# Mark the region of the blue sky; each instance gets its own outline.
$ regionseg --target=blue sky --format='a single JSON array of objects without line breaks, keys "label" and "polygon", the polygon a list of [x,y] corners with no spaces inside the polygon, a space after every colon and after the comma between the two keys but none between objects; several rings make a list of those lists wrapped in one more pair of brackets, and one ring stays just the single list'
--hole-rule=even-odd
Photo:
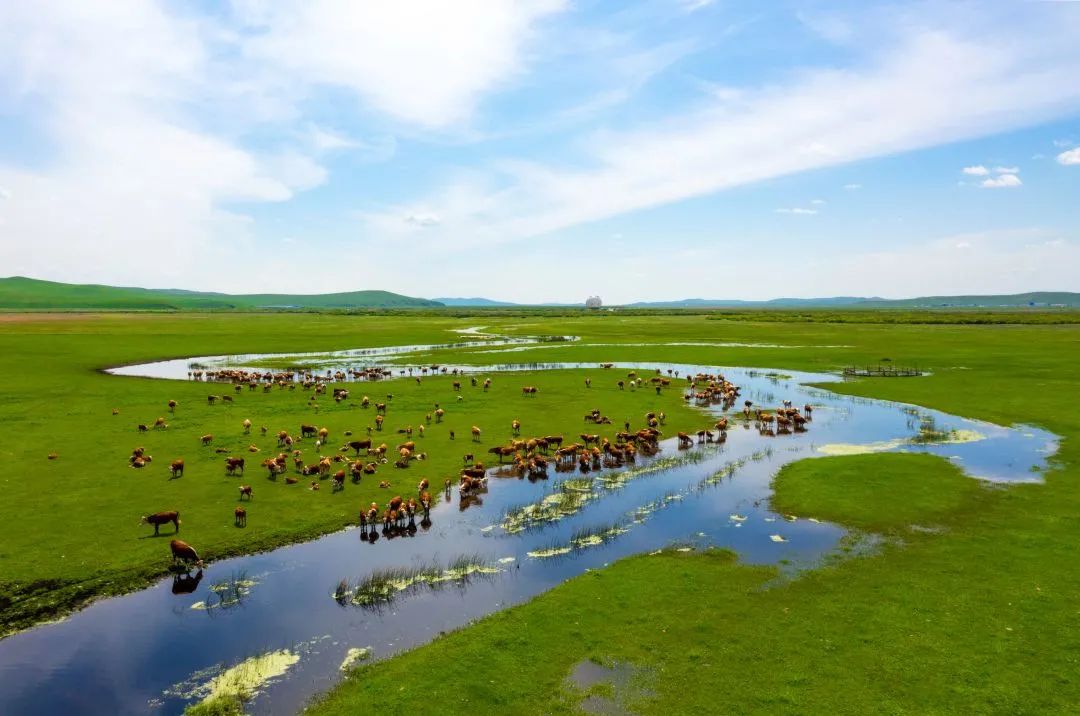
[{"label": "blue sky", "polygon": [[1080,289],[1080,3],[734,3],[721,0],[657,0],[644,4],[536,0],[364,3],[343,0],[199,2],[0,3],[0,272],[68,281],[220,290],[316,292],[376,288],[423,296],[479,295],[514,301],[576,301],[597,292],[608,301],[839,295],[907,295]]}]

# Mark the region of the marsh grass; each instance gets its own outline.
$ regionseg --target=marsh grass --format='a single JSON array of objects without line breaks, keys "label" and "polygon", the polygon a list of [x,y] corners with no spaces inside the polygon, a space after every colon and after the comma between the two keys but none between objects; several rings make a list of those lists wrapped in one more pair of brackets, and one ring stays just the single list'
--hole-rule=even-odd
[{"label": "marsh grass", "polygon": [[435,589],[448,585],[464,586],[474,579],[486,577],[499,573],[501,569],[485,562],[479,554],[457,556],[444,567],[435,561],[404,567],[393,567],[377,569],[353,585],[344,579],[340,581],[334,593],[335,600],[342,604],[376,608],[391,603],[397,598],[425,586]]},{"label": "marsh grass", "polygon": [[527,553],[529,557],[536,559],[549,559],[570,556],[581,551],[604,544],[629,531],[630,527],[625,521],[614,521],[580,528],[574,532],[568,541],[553,540],[543,547]]}]

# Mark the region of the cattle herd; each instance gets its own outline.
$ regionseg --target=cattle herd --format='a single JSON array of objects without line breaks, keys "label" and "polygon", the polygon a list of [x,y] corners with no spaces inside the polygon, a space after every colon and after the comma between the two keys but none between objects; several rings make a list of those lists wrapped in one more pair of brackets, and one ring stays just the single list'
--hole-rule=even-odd
[{"label": "cattle herd", "polygon": [[[666,417],[663,412],[647,412],[642,427],[633,427],[628,419],[610,438],[585,430],[572,443],[560,434],[522,436],[522,422],[516,418],[510,423],[511,440],[486,450],[497,464],[488,468],[470,452],[464,454],[461,473],[442,482],[444,500],[449,501],[456,486],[461,510],[478,502],[486,491],[489,474],[538,480],[547,478],[549,471],[588,473],[595,470],[618,468],[659,452]],[[393,395],[388,393],[384,401],[362,396],[360,408],[375,407],[373,423],[360,438],[345,430],[340,447],[330,449],[331,431],[313,424],[300,424],[297,435],[283,429],[276,432],[276,455],[258,461],[268,480],[293,485],[305,480],[310,491],[318,491],[328,477],[331,491],[342,492],[348,481],[356,484],[388,467],[403,469],[428,458],[416,443],[432,425],[441,423],[447,411],[436,402],[415,429],[410,425],[396,429],[402,440],[393,447],[374,436],[382,433]],[[730,424],[740,419],[745,427],[755,426],[761,435],[774,436],[805,431],[813,406],[793,407],[789,401],[771,412],[762,409],[749,400],[743,401],[741,414],[733,411],[741,389],[718,374],[684,375],[686,403],[702,407],[719,405],[728,415],[696,433],[678,432],[676,436],[680,450],[702,443],[725,442]],[[350,399],[350,388],[330,385],[355,381],[380,381],[395,376],[391,369],[370,367],[316,374],[309,371],[191,370],[190,379],[231,385],[234,391],[310,390],[309,405],[318,412],[317,400],[331,387],[330,395],[337,404]],[[374,543],[380,533],[387,537],[415,534],[417,516],[421,527],[428,528],[433,501],[429,479],[420,480],[414,497],[394,496],[381,505],[375,501],[359,509],[358,521],[363,538]],[[647,379],[631,371],[615,385],[621,390],[654,386],[658,394],[679,379],[678,371],[656,369]],[[175,566],[182,571],[203,563],[195,549],[177,538],[169,544]],[[142,523],[153,526],[155,537],[162,526],[172,524],[174,534],[180,531],[179,511],[171,510],[143,516]],[[243,502],[253,500],[253,486],[240,484],[238,502],[233,508],[235,527],[247,527],[248,514]],[[227,455],[222,459],[225,476],[243,476],[248,463],[244,456]],[[461,372],[434,365],[425,367],[399,369],[398,375],[416,377]],[[585,423],[594,427],[614,424],[598,407],[583,415]],[[153,459],[139,446],[128,456],[131,468],[145,468]],[[185,459],[175,458],[168,466],[170,480],[184,477]],[[149,424],[137,424],[138,432],[169,429],[164,416]],[[233,402],[228,392],[207,395],[207,405]],[[530,385],[521,387],[522,397],[534,397],[540,389]],[[213,433],[198,438],[204,449],[213,447]],[[243,435],[251,434],[252,422],[246,418],[240,425]],[[481,427],[471,427],[472,442],[481,442]],[[166,407],[174,415],[180,403],[170,399]],[[305,459],[303,446],[311,445],[314,459]],[[451,387],[456,394],[461,390],[461,381],[454,380]],[[380,480],[379,488],[390,489],[390,480]],[[469,377],[472,388],[481,385],[477,377]],[[482,380],[485,393],[491,386],[491,378]],[[256,454],[262,449],[252,443],[247,450]],[[258,430],[264,438],[270,431],[265,425]],[[592,379],[585,378],[585,389],[592,389]]]}]

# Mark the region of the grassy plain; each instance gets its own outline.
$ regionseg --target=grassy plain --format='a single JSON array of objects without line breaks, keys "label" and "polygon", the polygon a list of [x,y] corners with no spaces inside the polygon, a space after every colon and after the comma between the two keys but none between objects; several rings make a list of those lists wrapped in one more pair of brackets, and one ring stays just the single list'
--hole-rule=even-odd
[{"label": "grassy plain", "polygon": [[[48,618],[91,596],[124,592],[163,574],[167,566],[171,524],[155,539],[152,528],[139,524],[141,515],[170,509],[181,512],[181,538],[195,546],[206,560],[261,550],[354,525],[360,505],[413,493],[422,477],[439,486],[460,470],[464,452],[492,464],[486,448],[507,443],[513,418],[522,420],[524,436],[584,432],[583,414],[598,407],[616,423],[589,429],[611,438],[625,419],[640,427],[648,410],[666,410],[672,431],[705,425],[702,415],[684,406],[679,389],[664,392],[620,390],[599,371],[560,371],[526,375],[495,375],[488,393],[464,380],[460,403],[449,376],[353,384],[351,399],[339,405],[324,394],[311,406],[312,394],[301,389],[234,393],[229,385],[119,377],[102,374],[98,368],[157,357],[255,351],[296,351],[457,340],[447,329],[462,327],[460,322],[426,319],[403,322],[363,318],[308,316],[155,316],[143,315],[37,319],[0,324],[0,368],[8,378],[0,404],[0,423],[10,426],[12,438],[0,445],[2,504],[0,508],[0,634]],[[425,437],[412,436],[429,459],[402,471],[390,465],[335,495],[327,482],[317,493],[307,489],[310,478],[293,485],[270,481],[258,462],[277,453],[275,434],[283,428],[298,437],[301,422],[329,428],[332,442],[319,452],[331,456],[345,443],[347,429],[360,439],[374,423],[374,409],[358,407],[363,394],[390,403],[384,429],[372,438],[393,448],[406,440],[396,429],[421,426],[437,402],[447,411],[442,424],[428,423]],[[240,483],[255,486],[246,529],[235,529],[232,515]],[[246,475],[226,477],[223,462],[226,455],[246,458]],[[155,460],[142,470],[129,468],[127,457],[139,445]],[[178,457],[186,460],[185,476],[170,480],[167,464]],[[317,462],[312,439],[300,444],[306,463]],[[150,425],[163,416],[169,428],[137,432],[138,423]],[[207,404],[208,394],[235,396],[233,403]],[[527,383],[539,387],[537,395],[523,398],[520,388]],[[204,448],[198,439],[208,433],[215,435],[213,445]],[[470,441],[472,425],[482,428],[481,442]],[[251,435],[243,434],[242,420],[253,422]],[[584,377],[591,374],[597,384],[586,390]],[[170,398],[180,403],[174,414],[166,407]],[[391,482],[390,491],[377,486],[382,480]]]},{"label": "grassy plain", "polygon": [[[624,704],[643,713],[1070,713],[1080,699],[1080,629],[1076,604],[1080,575],[1071,567],[1080,538],[1080,472],[1077,356],[1080,332],[1069,326],[1005,326],[777,324],[710,321],[699,336],[735,342],[774,342],[807,347],[786,349],[655,346],[649,357],[690,361],[712,354],[714,362],[796,369],[819,369],[889,357],[929,368],[933,375],[918,379],[863,380],[832,387],[843,392],[901,400],[1005,424],[1034,423],[1063,436],[1060,450],[1043,483],[989,489],[962,484],[950,464],[920,455],[876,455],[815,460],[796,465],[780,477],[778,501],[796,513],[835,518],[894,535],[878,551],[852,559],[831,561],[792,580],[778,580],[775,569],[742,565],[726,552],[641,556],[577,578],[534,600],[395,658],[362,667],[311,710],[321,715],[392,706],[401,690],[419,689],[445,713],[574,713],[584,694],[565,684],[572,667],[582,659],[633,664],[643,687]],[[665,322],[664,341],[687,338],[689,322]],[[600,352],[584,346],[544,352],[547,360],[564,353],[592,357]],[[614,340],[613,322],[587,332],[594,341]],[[834,475],[865,498],[854,502],[828,478]],[[603,354],[617,360],[633,351],[607,347]],[[908,523],[938,526],[934,531],[906,529]],[[854,482],[872,472],[872,483]]]},{"label": "grassy plain", "polygon": [[[1071,711],[1080,698],[1080,630],[1076,603],[1080,574],[1071,567],[1080,535],[1078,378],[1080,328],[1074,325],[941,325],[778,321],[747,317],[593,315],[557,318],[539,314],[512,317],[164,316],[4,322],[0,327],[0,366],[6,374],[0,412],[10,438],[1,445],[0,562],[5,625],[39,617],[78,596],[127,589],[160,572],[165,540],[145,538],[137,516],[185,497],[183,536],[211,554],[245,551],[341,526],[363,498],[351,485],[341,496],[266,485],[257,471],[244,480],[257,488],[248,530],[235,530],[230,515],[237,480],[223,477],[219,456],[200,456],[196,438],[206,425],[242,449],[239,423],[244,417],[290,428],[307,416],[304,394],[240,395],[236,406],[205,406],[206,386],[110,377],[95,372],[102,365],[174,356],[256,351],[290,352],[448,340],[447,330],[484,323],[493,332],[582,335],[584,341],[512,354],[469,348],[431,358],[481,363],[540,361],[660,361],[823,371],[888,359],[929,369],[927,378],[854,381],[832,386],[835,390],[914,403],[1004,424],[1031,422],[1064,437],[1045,483],[960,493],[927,488],[921,479],[957,484],[952,468],[937,460],[915,467],[910,456],[861,458],[875,467],[875,491],[917,490],[920,498],[894,515],[893,501],[867,492],[866,502],[843,505],[829,481],[800,467],[782,478],[780,496],[805,515],[815,511],[898,535],[873,554],[825,565],[790,581],[778,581],[772,568],[742,566],[726,552],[644,556],[583,576],[531,602],[398,657],[363,667],[314,710],[333,714],[400,707],[400,692],[421,693],[443,713],[572,712],[582,697],[563,681],[580,659],[632,662],[649,689],[630,704],[645,712],[737,712],[1042,713]],[[651,394],[618,395],[611,374],[598,373],[591,396],[577,397],[578,374],[561,387],[555,375],[494,376],[510,392],[499,401],[517,407],[522,382],[541,386],[533,415],[521,414],[527,432],[549,420],[576,433],[582,411],[595,403],[617,417],[615,400],[651,402]],[[450,397],[450,389],[429,380],[412,395],[405,382],[393,383],[392,421],[414,422],[433,395]],[[475,409],[490,441],[517,409],[477,401]],[[133,425],[165,414],[169,397],[182,402],[168,432],[141,437]],[[356,430],[364,422],[326,405],[314,422]],[[175,452],[190,459],[189,475],[168,484],[162,463]],[[143,443],[157,459],[149,471],[127,469],[126,454]],[[905,529],[908,520],[944,528],[933,532]],[[39,584],[41,599],[26,599],[32,582]],[[539,401],[566,388],[565,396],[547,405]],[[424,472],[413,468],[405,479],[410,487]],[[819,459],[815,467],[851,464]],[[281,521],[267,525],[277,508]]]}]

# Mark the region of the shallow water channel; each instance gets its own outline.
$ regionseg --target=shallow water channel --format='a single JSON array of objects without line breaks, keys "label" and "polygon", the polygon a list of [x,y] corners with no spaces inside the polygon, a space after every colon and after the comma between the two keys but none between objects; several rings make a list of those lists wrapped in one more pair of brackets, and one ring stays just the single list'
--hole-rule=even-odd
[{"label": "shallow water channel", "polygon": [[[265,651],[286,650],[300,658],[283,673],[263,685],[248,706],[249,713],[293,713],[340,678],[342,664],[351,649],[369,648],[374,659],[432,640],[433,636],[542,593],[567,579],[626,556],[663,549],[732,548],[745,562],[808,566],[838,545],[843,529],[805,516],[779,515],[768,510],[769,482],[781,465],[806,457],[866,450],[918,450],[949,457],[976,478],[998,481],[1034,481],[1057,445],[1053,434],[1026,427],[1010,429],[897,403],[842,396],[803,384],[836,381],[836,376],[685,365],[623,363],[615,367],[721,373],[742,388],[742,399],[773,408],[783,399],[816,406],[807,431],[769,436],[735,419],[724,444],[703,444],[684,450],[665,440],[659,454],[627,467],[588,473],[555,473],[538,482],[490,473],[487,492],[463,503],[456,490],[432,509],[430,524],[390,537],[355,528],[271,552],[212,563],[188,594],[176,594],[172,578],[130,595],[100,601],[59,623],[44,625],[0,641],[0,713],[176,713],[205,694],[210,680],[226,668]],[[426,566],[427,580],[393,593],[392,601],[358,605],[353,598],[355,587],[379,569]],[[168,361],[116,369],[116,374],[185,379],[190,365],[268,365],[268,355]],[[360,367],[374,360],[430,353],[436,346],[414,346],[305,356],[303,365]],[[589,496],[571,501],[558,520],[535,524],[504,520],[508,511],[572,489]],[[494,366],[447,366],[467,372],[593,368],[595,364],[531,363]],[[462,554],[478,572],[443,571]],[[939,440],[923,444],[911,441],[931,423]],[[343,579],[348,589],[339,601],[333,597]],[[299,365],[289,356],[278,365]],[[493,339],[480,345],[508,345]]]}]

